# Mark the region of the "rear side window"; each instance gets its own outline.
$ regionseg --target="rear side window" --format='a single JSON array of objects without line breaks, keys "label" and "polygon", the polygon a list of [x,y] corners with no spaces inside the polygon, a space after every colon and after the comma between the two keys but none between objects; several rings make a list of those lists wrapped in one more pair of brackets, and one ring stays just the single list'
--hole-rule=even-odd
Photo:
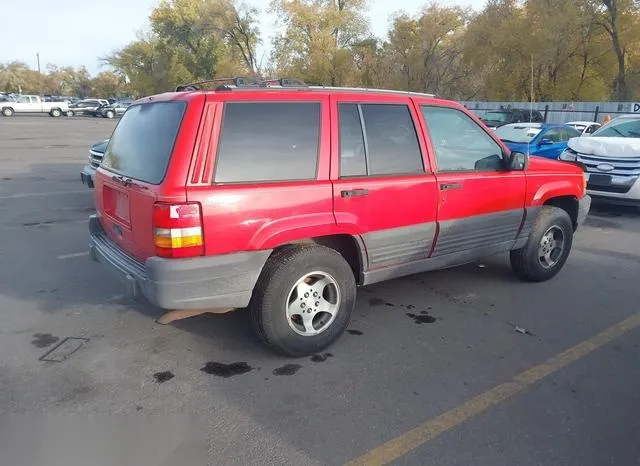
[{"label": "rear side window", "polygon": [[121,175],[154,184],[159,184],[164,178],[179,129],[186,107],[186,103],[178,101],[141,104],[131,106],[121,119],[112,135],[103,159],[102,167]]},{"label": "rear side window", "polygon": [[339,104],[340,156],[340,177],[395,175],[424,173],[424,166],[418,139],[412,117],[407,105],[397,104]]},{"label": "rear side window", "polygon": [[223,121],[215,169],[215,183],[241,183],[304,180],[315,179],[319,146],[321,104],[316,102],[269,102],[253,103],[235,102],[225,104]]}]

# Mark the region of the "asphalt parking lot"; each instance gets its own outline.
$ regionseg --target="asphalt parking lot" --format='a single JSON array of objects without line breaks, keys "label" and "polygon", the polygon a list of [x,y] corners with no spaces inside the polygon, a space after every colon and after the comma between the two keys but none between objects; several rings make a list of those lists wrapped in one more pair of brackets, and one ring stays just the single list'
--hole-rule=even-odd
[{"label": "asphalt parking lot", "polygon": [[[76,433],[62,438],[45,455],[49,462],[86,448],[96,464],[126,464],[104,458],[122,449],[123,441],[101,437],[99,456],[89,442],[77,442],[79,427],[89,414],[129,420],[166,419],[165,428],[182,420],[181,429],[156,436],[147,455],[157,455],[151,464],[192,464],[185,459],[205,455],[209,464],[355,464],[450,465],[640,465],[640,213],[627,209],[597,208],[578,232],[569,261],[557,279],[541,284],[524,284],[512,277],[506,256],[446,271],[418,275],[361,289],[350,329],[327,353],[304,359],[286,359],[268,352],[253,338],[245,310],[223,315],[202,315],[163,326],[155,322],[161,311],[123,295],[123,287],[87,256],[87,217],[93,210],[92,192],[81,184],[79,173],[86,160],[89,145],[109,136],[117,121],[87,118],[16,117],[0,119],[0,412],[5,421],[0,428],[0,450],[19,456],[36,448],[5,415],[35,414],[60,415]],[[7,465],[34,464],[15,460]]]}]

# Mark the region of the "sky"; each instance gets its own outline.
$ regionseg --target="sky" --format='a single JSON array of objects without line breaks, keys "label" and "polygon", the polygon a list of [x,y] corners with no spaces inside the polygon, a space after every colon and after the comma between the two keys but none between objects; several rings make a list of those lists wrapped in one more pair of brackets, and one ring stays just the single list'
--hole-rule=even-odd
[{"label": "sky", "polygon": [[[103,69],[99,59],[136,39],[136,33],[149,29],[148,15],[159,0],[61,0],[0,0],[0,14],[2,21],[0,32],[0,63],[17,60],[25,62],[33,69],[37,69],[37,53],[40,57],[41,69],[45,70],[46,64],[51,63],[61,66],[86,66],[92,75]],[[413,15],[433,0],[369,0],[369,8],[367,12],[373,33],[379,37],[386,37],[390,15],[400,10]],[[266,61],[270,50],[270,39],[275,33],[274,18],[266,13],[270,0],[245,0],[246,3],[260,9],[260,28],[263,42],[258,51],[258,56]],[[438,0],[441,5],[457,5],[481,9],[486,0]]]}]

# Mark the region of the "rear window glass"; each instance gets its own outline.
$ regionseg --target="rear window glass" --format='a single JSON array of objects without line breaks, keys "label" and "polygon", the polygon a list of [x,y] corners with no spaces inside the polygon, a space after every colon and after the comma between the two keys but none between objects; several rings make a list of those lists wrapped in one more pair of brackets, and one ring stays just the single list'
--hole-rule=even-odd
[{"label": "rear window glass", "polygon": [[173,148],[186,107],[186,103],[181,101],[172,101],[133,105],[125,113],[112,135],[103,159],[102,167],[125,176],[153,184],[159,184],[165,175]]},{"label": "rear window glass", "polygon": [[304,180],[315,179],[319,145],[320,123],[320,103],[308,102],[264,102],[260,103],[229,103],[225,105],[223,122],[215,171],[215,183],[237,183],[246,182]]}]

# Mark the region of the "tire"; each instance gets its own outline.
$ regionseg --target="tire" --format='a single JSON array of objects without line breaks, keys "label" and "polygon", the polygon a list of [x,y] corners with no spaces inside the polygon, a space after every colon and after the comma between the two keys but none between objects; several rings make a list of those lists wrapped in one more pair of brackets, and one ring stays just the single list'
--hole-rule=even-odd
[{"label": "tire", "polygon": [[68,110],[67,112],[67,116],[69,117],[73,117],[75,115],[73,111],[72,110]]},{"label": "tire", "polygon": [[50,116],[56,118],[61,116],[62,114],[61,110],[56,108],[50,111]]},{"label": "tire", "polygon": [[2,109],[2,114],[6,117],[10,117],[14,115],[14,111],[13,108],[9,107],[6,107]]},{"label": "tire", "polygon": [[[557,275],[564,265],[569,255],[572,246],[573,234],[573,224],[567,212],[557,207],[549,206],[543,206],[534,224],[527,242],[523,248],[511,251],[510,260],[512,268],[516,276],[522,280],[532,282],[540,282],[548,280]],[[557,245],[558,240],[563,242],[560,251]]]},{"label": "tire", "polygon": [[115,113],[112,111],[107,111],[104,116],[109,119],[113,119],[115,117]]},{"label": "tire", "polygon": [[[286,356],[300,357],[316,353],[326,348],[342,335],[349,323],[356,299],[356,284],[352,269],[343,257],[337,252],[331,249],[315,245],[289,246],[273,253],[265,265],[254,290],[250,306],[252,326],[259,339],[270,348]],[[305,311],[313,314],[307,316],[309,328],[302,319]],[[328,309],[334,312],[316,312],[318,307]],[[309,290],[309,294],[299,294],[298,290]],[[324,296],[314,297],[314,289]],[[324,286],[318,281],[324,277]]]}]

